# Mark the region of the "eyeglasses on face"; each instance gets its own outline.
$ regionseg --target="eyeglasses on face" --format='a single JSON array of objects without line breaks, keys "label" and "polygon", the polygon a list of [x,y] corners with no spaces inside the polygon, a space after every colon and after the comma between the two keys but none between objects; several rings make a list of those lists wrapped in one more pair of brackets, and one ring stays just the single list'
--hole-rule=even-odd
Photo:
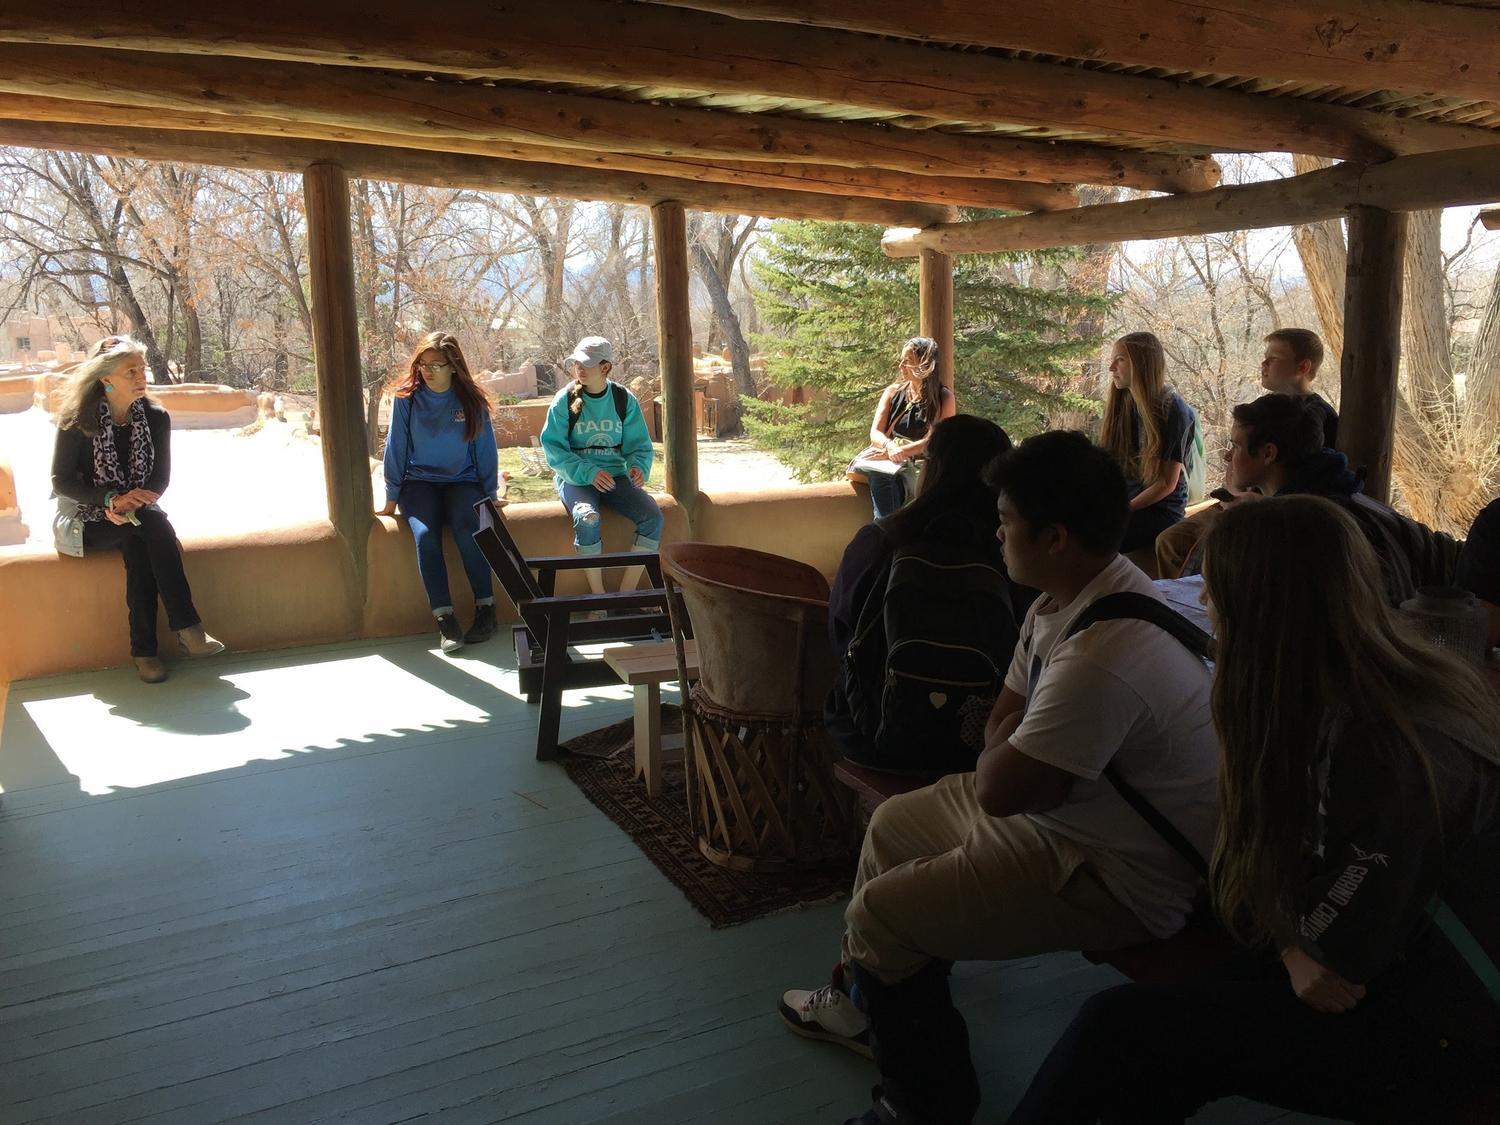
[{"label": "eyeglasses on face", "polygon": [[431,372],[435,372],[449,369],[453,366],[446,361],[428,362],[418,361],[416,365],[420,370]]}]

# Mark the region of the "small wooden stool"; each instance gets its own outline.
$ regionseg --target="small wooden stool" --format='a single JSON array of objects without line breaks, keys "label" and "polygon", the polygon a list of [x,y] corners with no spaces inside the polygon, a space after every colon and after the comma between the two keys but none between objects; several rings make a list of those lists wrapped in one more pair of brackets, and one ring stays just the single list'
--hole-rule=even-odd
[{"label": "small wooden stool", "polygon": [[[644,776],[648,795],[654,798],[662,793],[662,769],[666,749],[680,750],[684,744],[682,735],[663,736],[661,730],[661,684],[679,679],[674,643],[666,641],[622,645],[604,650],[603,659],[624,683],[632,687],[634,696],[634,748],[636,777]],[[684,642],[688,676],[698,676],[696,643],[690,639]]]}]

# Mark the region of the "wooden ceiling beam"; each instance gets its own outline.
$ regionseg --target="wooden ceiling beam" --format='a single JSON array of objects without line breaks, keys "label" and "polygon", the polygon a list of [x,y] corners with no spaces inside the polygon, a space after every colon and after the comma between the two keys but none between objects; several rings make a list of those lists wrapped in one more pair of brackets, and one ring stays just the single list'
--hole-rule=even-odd
[{"label": "wooden ceiling beam", "polygon": [[1218,166],[1211,158],[1122,151],[1086,146],[667,106],[418,77],[363,69],[270,61],[67,47],[42,47],[0,44],[0,92],[133,106],[141,111],[140,124],[150,126],[152,110],[214,113],[224,118],[223,132],[235,132],[234,114],[285,119],[405,135],[431,134],[659,156],[883,167],[918,174],[1141,186],[1161,190],[1188,190],[1217,182]]},{"label": "wooden ceiling beam", "polygon": [[[1053,210],[1077,207],[1077,193],[1072,185],[971,178],[922,176],[879,168],[853,168],[831,165],[695,160],[612,153],[537,145],[481,141],[428,134],[410,136],[260,117],[235,117],[237,129],[255,135],[366,144],[504,158],[542,164],[558,164],[769,189],[1018,211]],[[0,119],[140,127],[141,112],[128,106],[0,94]],[[223,133],[223,117],[217,114],[154,110],[151,119],[157,128]]]},{"label": "wooden ceiling beam", "polygon": [[317,161],[338,163],[350,176],[451,188],[555,196],[648,206],[674,199],[690,209],[766,216],[875,223],[933,223],[956,217],[955,208],[795,191],[779,191],[599,170],[430,151],[248,135],[6,120],[0,120],[0,144],[97,154],[111,157],[299,173]]},{"label": "wooden ceiling beam", "polygon": [[1500,145],[1485,148],[1402,157],[1377,164],[1347,163],[1293,177],[1166,198],[1160,197],[1003,219],[941,224],[930,228],[887,231],[881,245],[893,257],[912,257],[926,249],[949,253],[987,253],[1199,235],[1220,232],[1313,223],[1342,217],[1350,207],[1360,205],[1391,211],[1407,211],[1486,203],[1500,197]]},{"label": "wooden ceiling beam", "polygon": [[940,0],[915,7],[901,0],[708,0],[656,0],[661,3],[751,19],[850,29],[914,39],[973,44],[1174,70],[1269,78],[1274,80],[1500,100],[1500,60],[1494,12],[1473,7],[1402,0],[1106,0],[1074,0],[1053,4],[1014,4],[998,9],[987,0]]},{"label": "wooden ceiling beam", "polygon": [[[1330,157],[1361,159],[1491,143],[1484,131],[1290,98],[1273,98],[1068,66],[936,48],[827,27],[797,27],[663,5],[615,3],[610,0],[451,0],[440,22],[405,0],[270,0],[243,8],[184,0],[81,0],[62,7],[53,0],[8,0],[0,10],[0,40],[37,45],[77,45],[383,68],[482,77],[657,88],[803,99],[934,119],[1038,127],[1059,125],[1139,143],[1201,146],[1220,151],[1294,151]],[[971,29],[993,39],[990,23],[1009,28],[1016,15],[1060,19],[1043,5]],[[830,10],[842,11],[860,27],[852,5],[813,5],[821,22]],[[925,27],[921,17],[906,13],[910,36]],[[808,7],[772,4],[769,14]]]}]

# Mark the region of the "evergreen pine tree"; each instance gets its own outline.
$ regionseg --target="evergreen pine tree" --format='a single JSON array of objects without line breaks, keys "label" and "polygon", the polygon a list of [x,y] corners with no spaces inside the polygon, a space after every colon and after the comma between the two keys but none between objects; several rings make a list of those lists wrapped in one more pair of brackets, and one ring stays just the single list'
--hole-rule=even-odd
[{"label": "evergreen pine tree", "polygon": [[[914,259],[891,259],[880,249],[881,228],[862,224],[788,220],[773,223],[756,262],[758,312],[770,330],[757,338],[757,346],[767,355],[767,373],[775,387],[811,389],[811,401],[790,405],[747,401],[747,429],[758,445],[774,453],[803,480],[836,479],[868,439],[869,426],[882,389],[896,378],[900,346],[919,331],[918,265]],[[1102,343],[1098,336],[1078,337],[1070,327],[1110,302],[1106,295],[1076,293],[1061,282],[1066,253],[962,255],[954,258],[956,389],[960,411],[991,418],[1017,439],[1042,428],[1049,408],[1097,410],[1097,403],[1062,394],[1059,388]]]}]

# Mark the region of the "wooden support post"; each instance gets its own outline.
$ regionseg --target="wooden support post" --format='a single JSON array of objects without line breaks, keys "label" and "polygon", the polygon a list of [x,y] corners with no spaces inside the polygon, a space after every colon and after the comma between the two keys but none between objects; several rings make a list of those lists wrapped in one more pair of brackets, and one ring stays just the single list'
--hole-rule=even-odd
[{"label": "wooden support post", "polygon": [[319,421],[330,520],[344,548],[347,605],[354,631],[358,630],[367,593],[367,544],[374,513],[356,315],[348,179],[341,166],[316,162],[306,168],[303,179],[308,228],[309,264]]},{"label": "wooden support post", "polygon": [[920,255],[919,280],[920,333],[937,341],[939,353],[939,368],[944,385],[952,391],[954,378],[954,318],[953,262],[951,255],[938,251],[923,249]]},{"label": "wooden support post", "polygon": [[689,297],[689,267],[685,211],[681,202],[665,201],[651,207],[655,261],[659,367],[664,405],[665,474],[667,490],[684,510],[691,530],[698,496],[697,438],[694,405],[694,378]]},{"label": "wooden support post", "polygon": [[1389,497],[1400,350],[1403,263],[1407,216],[1368,206],[1357,206],[1350,209],[1344,321],[1344,342],[1341,365],[1341,406],[1339,446],[1355,469],[1365,468],[1365,494],[1385,503]]}]

